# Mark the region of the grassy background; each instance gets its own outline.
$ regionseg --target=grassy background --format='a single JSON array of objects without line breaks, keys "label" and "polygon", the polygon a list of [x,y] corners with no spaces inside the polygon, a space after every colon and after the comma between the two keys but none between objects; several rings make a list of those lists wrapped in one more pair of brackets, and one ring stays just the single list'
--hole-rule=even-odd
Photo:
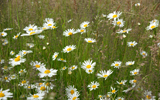
[{"label": "grassy background", "polygon": [[[41,82],[41,79],[37,78],[37,74],[32,68],[30,64],[31,61],[40,61],[46,64],[46,68],[54,68],[58,70],[64,66],[70,67],[72,65],[78,65],[79,68],[70,75],[68,74],[67,70],[62,72],[58,71],[58,73],[55,77],[57,80],[52,83],[56,85],[52,92],[56,93],[55,100],[64,100],[68,98],[65,94],[65,88],[69,85],[74,85],[80,93],[80,100],[91,100],[96,99],[99,94],[105,94],[110,91],[110,86],[116,87],[118,91],[115,96],[124,96],[128,100],[137,100],[143,97],[144,90],[149,90],[153,92],[153,95],[158,95],[160,88],[160,80],[159,53],[154,53],[158,51],[152,48],[156,48],[154,45],[159,42],[159,35],[156,36],[156,42],[154,39],[150,39],[148,35],[153,35],[153,31],[147,31],[145,29],[151,20],[156,19],[160,20],[160,3],[156,0],[96,0],[48,0],[9,0],[7,1],[0,1],[0,32],[5,28],[10,27],[14,29],[6,32],[8,33],[7,38],[10,43],[4,46],[0,42],[0,58],[5,59],[5,63],[0,66],[10,66],[7,61],[9,61],[9,58],[14,58],[8,53],[12,50],[17,53],[21,50],[31,50],[26,45],[26,43],[30,42],[35,44],[35,47],[31,49],[35,53],[26,55],[26,59],[27,59],[25,63],[15,67],[14,69],[8,72],[3,73],[2,69],[0,72],[0,76],[8,75],[14,73],[18,74],[18,70],[25,68],[28,72],[25,76],[19,77],[16,81],[12,81],[9,83],[1,82],[0,88],[6,89],[10,88],[12,93],[14,93],[14,99],[16,100],[23,94],[27,94],[31,91],[27,91],[21,87],[18,87],[16,84],[23,79],[27,79],[30,83]],[[11,38],[19,32],[24,33],[23,28],[30,24],[34,24],[38,26],[42,26],[44,18],[53,18],[56,23],[57,29],[53,30],[47,30],[41,33],[41,34],[45,35],[45,39],[42,41],[37,36],[23,37],[19,37],[16,41]],[[124,28],[132,28],[132,30],[125,39],[119,39],[116,33],[119,28],[114,28],[110,21],[107,19],[102,17],[102,13],[107,15],[115,10],[123,12],[120,18],[124,19],[125,23]],[[64,37],[62,32],[68,29],[73,28],[77,29],[83,21],[90,21],[90,25],[87,30],[87,34],[79,35],[81,34],[76,34],[70,37]],[[120,86],[116,84],[116,81],[127,79],[128,81],[134,78],[138,80],[138,85],[144,89],[142,92],[134,89],[126,94],[121,91],[132,86],[129,82],[124,86],[120,87]],[[68,63],[64,63],[56,61],[52,61],[52,56],[54,52],[60,52],[66,45],[76,45],[77,49],[68,54],[60,53],[59,56],[65,58]],[[90,57],[96,64],[95,70],[93,74],[88,74],[81,68],[79,63],[89,59]],[[111,67],[112,62],[119,60],[124,64],[128,61],[132,60],[136,62],[133,66],[125,68],[115,69]],[[96,74],[101,70],[107,70],[111,69],[114,71],[112,75],[108,77],[108,78],[105,82],[104,79],[97,79]],[[98,81],[100,84],[99,88],[95,91],[89,92],[87,85],[92,81]],[[136,68],[140,68],[140,75],[134,77],[130,76],[130,71]],[[87,37],[95,38],[97,42],[93,44],[87,44],[83,39]],[[125,44],[130,41],[135,41],[139,44],[133,48],[130,48]],[[148,54],[147,58],[143,58],[140,54],[140,50],[145,50]],[[134,4],[139,2],[141,3],[141,7],[135,7]],[[70,19],[74,19],[70,23],[66,22]],[[42,50],[43,46],[46,46],[46,50]],[[139,21],[141,24],[139,27],[137,24]],[[157,29],[157,35],[159,32],[159,26]],[[50,44],[48,47],[46,44],[48,41]],[[91,34],[95,32],[95,35]],[[9,85],[12,83],[13,85]]]}]

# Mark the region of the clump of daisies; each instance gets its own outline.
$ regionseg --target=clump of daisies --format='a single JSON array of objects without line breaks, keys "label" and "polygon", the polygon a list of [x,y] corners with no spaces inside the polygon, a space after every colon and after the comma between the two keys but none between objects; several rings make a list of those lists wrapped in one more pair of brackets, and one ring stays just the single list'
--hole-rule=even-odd
[{"label": "clump of daisies", "polygon": [[157,26],[158,28],[159,22],[159,21],[155,19],[151,21],[150,20],[150,25],[146,27],[146,30],[152,30],[156,28]]},{"label": "clump of daisies", "polygon": [[66,94],[68,98],[68,100],[78,100],[79,99],[78,96],[80,95],[76,88],[75,89],[73,84],[73,86],[69,85],[66,89]]},{"label": "clump of daisies", "polygon": [[[83,68],[86,71],[86,73],[90,74],[93,73],[94,70],[94,67],[96,65],[96,62],[93,62],[92,60],[89,59],[89,60],[87,60],[82,63],[81,68]],[[93,62],[93,63],[92,62]]]},{"label": "clump of daisies", "polygon": [[117,12],[118,11],[114,11],[114,12],[109,14],[108,16],[107,14],[107,17],[110,21],[110,19],[114,19],[119,18],[119,16],[123,13],[119,11]]}]

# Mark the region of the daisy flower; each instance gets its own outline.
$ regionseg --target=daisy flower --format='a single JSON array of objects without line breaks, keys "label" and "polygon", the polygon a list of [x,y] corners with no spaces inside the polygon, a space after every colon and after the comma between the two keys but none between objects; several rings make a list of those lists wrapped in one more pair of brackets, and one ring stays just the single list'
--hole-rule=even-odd
[{"label": "daisy flower", "polygon": [[88,69],[84,70],[87,72],[85,73],[91,74],[95,71],[94,70],[92,67],[92,69]]},{"label": "daisy flower", "polygon": [[105,81],[107,79],[109,75],[113,73],[113,71],[112,70],[108,70],[107,73],[104,69],[104,71],[100,71],[100,73],[97,73],[98,78],[105,78]]},{"label": "daisy flower", "polygon": [[96,40],[91,38],[85,38],[85,41],[89,43],[93,43],[97,41]]},{"label": "daisy flower", "polygon": [[44,39],[46,37],[43,35],[39,35],[37,36],[41,39]]},{"label": "daisy flower", "polygon": [[127,42],[127,43],[129,47],[133,47],[138,44],[137,43],[136,41],[130,41],[132,42]]},{"label": "daisy flower", "polygon": [[45,48],[47,47],[43,46],[43,50],[47,49]]},{"label": "daisy flower", "polygon": [[76,93],[77,92],[78,92],[76,88],[75,89],[73,84],[73,86],[69,85],[65,90],[66,90],[66,94],[69,96],[70,96]]},{"label": "daisy flower", "polygon": [[68,29],[69,30],[65,30],[63,33],[63,35],[67,37],[71,35],[76,34],[76,33],[75,29]]},{"label": "daisy flower", "polygon": [[11,78],[7,76],[2,76],[4,77],[0,78],[0,80],[7,82],[10,82]]},{"label": "daisy flower", "polygon": [[13,97],[13,93],[8,92],[10,91],[10,89],[4,90],[3,89],[3,92],[1,88],[0,90],[0,100],[7,100],[7,98],[12,98]]},{"label": "daisy flower", "polygon": [[12,80],[17,78],[17,75],[16,74],[12,74],[11,76],[10,74],[10,79]]},{"label": "daisy flower", "polygon": [[75,31],[80,33],[82,33],[80,34],[86,33],[86,29],[77,29],[77,31]]},{"label": "daisy flower", "polygon": [[38,74],[40,78],[47,77],[45,76],[51,77],[55,75],[56,75],[58,70],[51,69],[47,69],[44,67],[40,67],[42,68],[37,69],[41,72]]},{"label": "daisy flower", "polygon": [[63,70],[67,69],[67,67],[65,66],[60,69]]},{"label": "daisy flower", "polygon": [[33,25],[29,24],[29,26],[26,26],[23,30],[27,32],[31,32],[32,31],[37,30],[37,25],[36,27],[33,23]]},{"label": "daisy flower", "polygon": [[14,55],[15,53],[16,52],[12,51],[11,50],[10,55]]},{"label": "daisy flower", "polygon": [[71,71],[72,71],[78,68],[76,67],[78,66],[74,65],[69,68]]},{"label": "daisy flower", "polygon": [[122,62],[120,61],[113,61],[115,62],[110,65],[115,67],[113,68],[118,68],[119,70],[119,66],[120,67]]},{"label": "daisy flower", "polygon": [[51,22],[49,21],[54,22],[53,18],[44,18],[46,19],[43,21],[47,22]]},{"label": "daisy flower", "polygon": [[43,26],[44,26],[48,29],[55,29],[56,27],[54,22],[53,21],[49,21],[43,24]]},{"label": "daisy flower", "polygon": [[27,59],[20,57],[22,56],[18,56],[15,58],[10,58],[9,61],[10,59],[9,64],[11,64],[13,66],[20,65],[20,64],[25,62],[26,60]]},{"label": "daisy flower", "polygon": [[127,63],[126,61],[126,66],[133,65],[134,65],[135,61],[128,61]]},{"label": "daisy flower", "polygon": [[140,6],[140,3],[136,3],[135,6]]},{"label": "daisy flower", "polygon": [[120,32],[116,32],[119,34],[125,33],[129,33],[129,31],[133,30],[131,29],[126,29],[122,30],[118,31]]},{"label": "daisy flower", "polygon": [[97,89],[100,84],[97,82],[93,82],[95,81],[91,82],[92,83],[87,86],[90,90],[91,91]]},{"label": "daisy flower", "polygon": [[85,21],[80,24],[80,28],[83,29],[87,27],[88,27],[90,22],[89,21]]},{"label": "daisy flower", "polygon": [[34,44],[32,43],[27,43],[25,44],[31,48],[34,47]]},{"label": "daisy flower", "polygon": [[36,86],[32,84],[31,84],[24,85],[24,88],[27,89],[32,89],[36,88]]},{"label": "daisy flower", "polygon": [[111,92],[108,92],[114,94],[117,92],[116,89],[111,86]]},{"label": "daisy flower", "polygon": [[80,95],[78,91],[72,95],[68,95],[68,100],[79,100],[78,96]]},{"label": "daisy flower", "polygon": [[39,34],[43,31],[41,30],[34,30],[32,31],[27,31],[27,33],[25,34],[20,35],[22,36],[29,36],[37,34]]},{"label": "daisy flower", "polygon": [[146,27],[146,30],[151,30],[157,27],[158,27],[159,23],[159,21],[154,21],[156,22],[151,21],[149,26]]},{"label": "daisy flower", "polygon": [[122,97],[118,97],[114,100],[126,100]]},{"label": "daisy flower", "polygon": [[117,80],[116,82],[121,85],[126,85],[124,84],[128,81],[127,80],[123,80],[119,82]]},{"label": "daisy flower", "polygon": [[154,95],[153,97],[152,95],[152,91],[145,90],[147,91],[144,92],[145,100],[156,100]]},{"label": "daisy flower", "polygon": [[4,63],[4,59],[0,59],[0,64],[3,64]]},{"label": "daisy flower", "polygon": [[147,55],[146,51],[142,51],[140,54],[144,57],[148,56]]},{"label": "daisy flower", "polygon": [[3,31],[6,31],[14,29],[12,28],[7,28],[3,29]]},{"label": "daisy flower", "polygon": [[133,79],[134,80],[130,80],[129,83],[132,83],[130,84],[135,85],[137,82],[137,80]]},{"label": "daisy flower", "polygon": [[132,71],[130,71],[131,75],[134,75],[132,76],[139,74],[139,69],[135,69]]},{"label": "daisy flower", "polygon": [[29,96],[31,97],[27,97],[27,100],[42,100],[44,97],[45,93],[44,92],[40,92],[32,95]]},{"label": "daisy flower", "polygon": [[92,60],[89,59],[89,60],[83,62],[81,67],[86,70],[89,69],[93,69],[96,64],[96,62],[92,63]]},{"label": "daisy flower", "polygon": [[114,21],[111,23],[115,26],[123,27],[124,25],[125,20],[124,22],[123,19],[119,19],[118,17],[117,21],[115,18]]},{"label": "daisy flower", "polygon": [[8,40],[6,39],[5,38],[2,44],[3,45],[4,45],[8,44]]},{"label": "daisy flower", "polygon": [[20,84],[17,85],[19,86],[23,86],[28,85],[29,81],[23,80],[22,80]]},{"label": "daisy flower", "polygon": [[57,57],[59,53],[57,52],[55,52],[52,57],[52,58],[54,61]]},{"label": "daisy flower", "polygon": [[109,18],[109,20],[112,19],[119,18],[119,16],[123,13],[119,11],[118,12],[114,11],[114,12],[109,14],[108,16],[107,14],[107,18]]},{"label": "daisy flower", "polygon": [[13,68],[14,67],[9,67],[6,66],[2,67],[3,72],[6,71],[7,71]]},{"label": "daisy flower", "polygon": [[25,69],[20,69],[19,74],[22,75],[27,72]]},{"label": "daisy flower", "polygon": [[21,32],[18,33],[18,34],[13,37],[13,39],[17,39],[19,36]]},{"label": "daisy flower", "polygon": [[46,66],[45,64],[37,61],[33,62],[33,61],[29,64],[32,66],[34,66],[34,68],[39,69]]},{"label": "daisy flower", "polygon": [[58,61],[66,62],[66,60],[62,58],[57,58]]},{"label": "daisy flower", "polygon": [[7,33],[5,32],[0,32],[0,35],[3,37],[7,36]]},{"label": "daisy flower", "polygon": [[107,15],[103,14],[102,13],[102,17],[107,17]]},{"label": "daisy flower", "polygon": [[68,53],[74,50],[75,48],[76,50],[76,45],[68,45],[70,46],[66,46],[63,50],[64,53]]}]

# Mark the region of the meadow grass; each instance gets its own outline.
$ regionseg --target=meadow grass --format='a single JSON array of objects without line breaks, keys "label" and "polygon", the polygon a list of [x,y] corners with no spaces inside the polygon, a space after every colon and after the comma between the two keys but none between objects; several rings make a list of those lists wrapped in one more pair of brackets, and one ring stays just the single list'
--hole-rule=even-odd
[{"label": "meadow grass", "polygon": [[[0,44],[0,60],[4,59],[4,63],[0,64],[1,68],[0,73],[0,89],[3,88],[3,90],[10,89],[10,91],[14,96],[8,100],[14,100],[27,99],[30,95],[39,92],[35,89],[27,89],[18,85],[23,80],[29,81],[29,84],[42,83],[50,82],[55,85],[52,90],[51,88],[45,95],[44,100],[54,99],[57,100],[64,100],[68,99],[66,89],[70,85],[74,86],[80,94],[78,98],[81,100],[96,100],[101,99],[97,96],[100,95],[105,96],[108,92],[112,92],[111,87],[116,88],[116,93],[111,95],[109,99],[114,100],[118,97],[122,97],[126,100],[139,100],[142,98],[147,99],[146,91],[152,91],[152,95],[148,95],[151,97],[156,95],[156,99],[160,98],[158,95],[160,92],[160,59],[159,48],[157,44],[160,43],[159,36],[159,26],[151,30],[146,30],[146,27],[149,26],[149,22],[155,19],[160,20],[159,8],[160,4],[157,0],[149,1],[151,0],[141,0],[139,7],[134,5],[140,1],[138,0],[86,0],[33,0],[13,0],[11,1],[1,1],[0,8],[0,33],[6,28],[13,28],[12,30],[4,31],[8,33],[6,37],[0,36],[0,40],[7,39],[9,44],[3,45],[3,40]],[[43,39],[39,39],[38,35],[24,36],[20,36],[16,39],[12,38],[20,32],[21,34],[26,33],[23,29],[30,24],[34,24],[42,28],[45,18],[53,18],[57,28],[45,30],[39,34],[46,37]],[[47,70],[52,68],[58,70],[56,75],[52,77],[47,77],[41,78],[37,75],[41,73],[30,64],[33,61],[38,61],[44,63]],[[12,67],[9,63],[9,58],[15,58],[16,56],[21,50],[32,50],[33,52],[26,55],[24,57],[26,61],[16,66],[10,70],[5,71],[3,66]],[[115,11],[119,11],[122,12],[119,18],[125,20],[124,26],[121,28],[112,24],[113,19],[110,20],[101,14],[108,15]],[[67,37],[62,34],[68,29],[80,29],[80,24],[85,21],[90,22],[88,27],[86,28],[86,32],[82,34],[77,33]],[[81,68],[83,62],[90,59],[97,64],[94,67],[94,72],[90,74],[86,73],[84,69]],[[108,70],[110,69],[114,72],[106,79],[97,77],[97,73],[103,70]],[[91,91],[87,86],[93,81],[96,81],[100,84],[97,89]],[[64,48],[69,45],[76,45],[76,49],[68,53],[62,52]],[[129,33],[125,33],[126,37],[117,33],[122,29],[129,29],[129,28],[133,29]],[[122,63],[119,69],[111,66],[114,61],[121,61]],[[7,82],[4,78],[14,74],[18,75],[16,79],[12,79]],[[87,43],[84,39],[86,38],[92,38],[96,40],[96,43]],[[130,72],[134,70],[135,68],[140,70],[138,75],[132,76]],[[135,40],[138,44],[133,47],[129,47],[127,43]],[[69,68],[73,65],[79,66],[69,74]],[[115,81],[128,80],[124,85],[120,85]],[[55,52],[59,52],[58,57],[53,61],[52,56]],[[134,65],[127,66],[124,64],[129,61],[135,61]],[[21,69],[26,69],[27,72],[22,75],[18,74]],[[29,48],[25,43],[32,43],[36,46]],[[144,58],[140,53],[144,50],[148,55]],[[134,85],[135,85],[131,90],[126,93],[122,91],[132,87]],[[128,81],[134,79],[138,82],[132,84]],[[66,62],[58,61],[57,58],[62,58],[66,60]],[[66,65],[67,70],[60,70]],[[15,51],[15,55],[10,54],[11,51]],[[71,18],[72,22],[68,22]],[[46,49],[42,49],[45,45]],[[149,37],[151,34],[153,37]],[[45,78],[45,81],[41,80]]]}]

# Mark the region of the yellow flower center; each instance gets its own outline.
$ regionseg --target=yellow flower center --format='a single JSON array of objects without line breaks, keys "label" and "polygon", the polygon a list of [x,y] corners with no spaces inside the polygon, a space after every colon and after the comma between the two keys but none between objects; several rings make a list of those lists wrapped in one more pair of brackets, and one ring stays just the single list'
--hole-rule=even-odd
[{"label": "yellow flower center", "polygon": [[18,38],[18,35],[16,35],[15,38]]},{"label": "yellow flower center", "polygon": [[135,44],[131,43],[130,45],[133,46]]},{"label": "yellow flower center", "polygon": [[5,33],[1,33],[2,37],[4,34]]},{"label": "yellow flower center", "polygon": [[41,89],[40,90],[44,91],[45,89],[45,87],[43,86],[39,88]]},{"label": "yellow flower center", "polygon": [[121,84],[123,84],[123,82],[118,83]]},{"label": "yellow flower center", "polygon": [[71,51],[73,49],[71,48],[67,48],[67,51]]},{"label": "yellow flower center", "polygon": [[7,78],[9,77],[5,77],[5,80],[9,79]]},{"label": "yellow flower center", "polygon": [[84,27],[87,27],[89,25],[85,24]]},{"label": "yellow flower center", "polygon": [[55,55],[55,59],[57,56],[59,55]]},{"label": "yellow flower center", "polygon": [[119,66],[119,64],[115,64],[115,66]]},{"label": "yellow flower center", "polygon": [[90,40],[88,40],[88,43],[92,43],[92,41]]},{"label": "yellow flower center", "polygon": [[25,71],[21,70],[20,73],[24,72]]},{"label": "yellow flower center", "polygon": [[138,82],[136,81],[138,80],[133,80],[134,83]]},{"label": "yellow flower center", "polygon": [[44,72],[45,74],[49,74],[50,72],[50,70],[45,70]]},{"label": "yellow flower center", "polygon": [[108,75],[103,75],[103,77],[108,77]]},{"label": "yellow flower center", "polygon": [[31,31],[34,29],[31,28],[27,30]]},{"label": "yellow flower center", "polygon": [[45,28],[47,27],[43,27],[43,30],[47,29]]},{"label": "yellow flower center", "polygon": [[129,63],[129,65],[132,65],[132,63]]},{"label": "yellow flower center", "polygon": [[62,61],[65,59],[61,58]]},{"label": "yellow flower center", "polygon": [[8,69],[8,67],[6,66],[4,66],[4,69]]},{"label": "yellow flower center", "polygon": [[48,26],[52,26],[52,24],[48,24]]},{"label": "yellow flower center", "polygon": [[101,96],[100,94],[99,98],[103,97]]},{"label": "yellow flower center", "polygon": [[116,18],[117,16],[118,15],[113,15],[113,18]]},{"label": "yellow flower center", "polygon": [[40,68],[40,65],[35,65],[36,68]]},{"label": "yellow flower center", "polygon": [[72,35],[72,32],[69,32],[68,35]]},{"label": "yellow flower center", "polygon": [[116,23],[119,25],[122,23],[119,21]]},{"label": "yellow flower center", "polygon": [[137,74],[137,72],[134,72],[134,74]]},{"label": "yellow flower center", "polygon": [[77,97],[73,97],[72,100],[76,100]]},{"label": "yellow flower center", "polygon": [[62,68],[65,69],[65,67]]},{"label": "yellow flower center", "polygon": [[15,76],[12,76],[12,78],[15,78]]},{"label": "yellow flower center", "polygon": [[92,72],[92,70],[89,70],[89,72]]},{"label": "yellow flower center", "polygon": [[33,98],[38,98],[40,96],[36,95],[33,95]]},{"label": "yellow flower center", "polygon": [[83,28],[81,31],[80,29],[80,32],[84,32]]},{"label": "yellow flower center", "polygon": [[155,25],[153,25],[152,24],[151,29],[155,28]]},{"label": "yellow flower center", "polygon": [[112,90],[112,93],[115,93],[115,90]]},{"label": "yellow flower center", "polygon": [[39,86],[43,84],[44,83],[39,83]]},{"label": "yellow flower center", "polygon": [[16,62],[20,61],[20,56],[17,56],[17,59],[16,57],[14,61]]},{"label": "yellow flower center", "polygon": [[56,28],[54,25],[52,28]]},{"label": "yellow flower center", "polygon": [[35,33],[36,32],[30,32],[29,36],[30,35],[31,35]]},{"label": "yellow flower center", "polygon": [[91,65],[87,65],[86,68],[91,68]]},{"label": "yellow flower center", "polygon": [[74,94],[74,90],[72,90],[69,92],[73,95]]},{"label": "yellow flower center", "polygon": [[28,52],[23,52],[25,54]]},{"label": "yellow flower center", "polygon": [[26,82],[26,80],[24,80],[23,79],[22,84],[25,84]]},{"label": "yellow flower center", "polygon": [[5,96],[3,92],[2,94],[2,90],[0,93],[0,97],[4,97]]},{"label": "yellow flower center", "polygon": [[72,68],[73,69],[75,69],[74,65]]},{"label": "yellow flower center", "polygon": [[48,82],[47,81],[46,86],[50,86],[50,83]]},{"label": "yellow flower center", "polygon": [[92,88],[96,88],[98,86],[94,85],[93,84]]},{"label": "yellow flower center", "polygon": [[123,99],[119,99],[117,100],[121,100]]},{"label": "yellow flower center", "polygon": [[147,99],[151,99],[151,96],[147,95],[146,97]]},{"label": "yellow flower center", "polygon": [[123,30],[123,33],[127,32],[125,31],[127,30]]},{"label": "yellow flower center", "polygon": [[31,87],[32,86],[28,86],[29,90]]}]

